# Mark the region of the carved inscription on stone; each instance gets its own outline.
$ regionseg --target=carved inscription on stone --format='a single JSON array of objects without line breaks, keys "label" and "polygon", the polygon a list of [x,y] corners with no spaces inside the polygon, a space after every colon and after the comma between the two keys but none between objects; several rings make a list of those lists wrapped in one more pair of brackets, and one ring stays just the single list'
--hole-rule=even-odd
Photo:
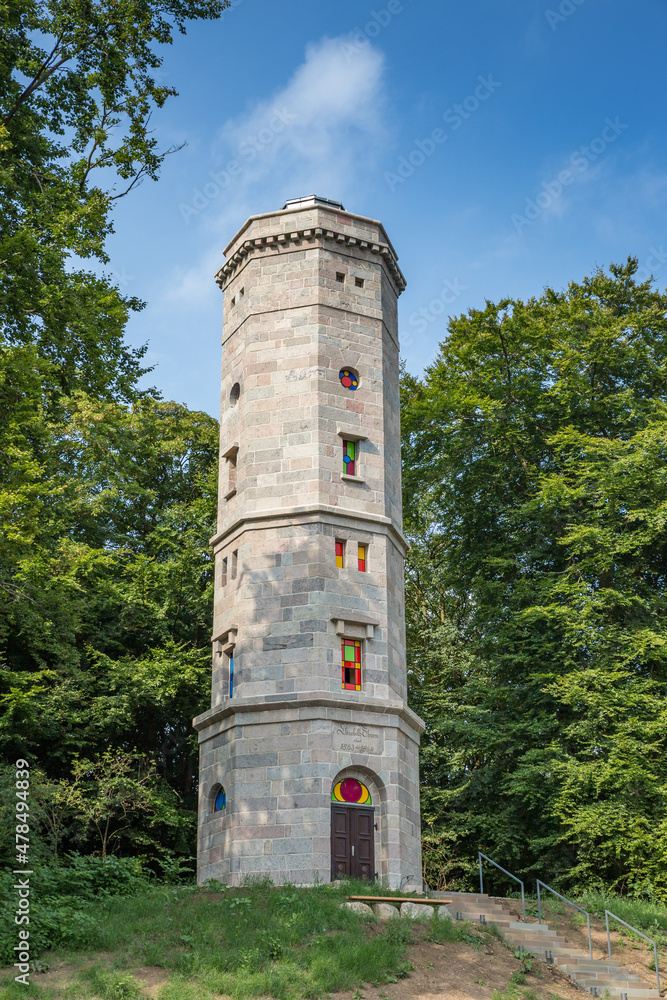
[{"label": "carved inscription on stone", "polygon": [[364,754],[382,754],[384,750],[384,734],[381,728],[371,726],[342,723],[334,725],[333,742],[335,750]]}]

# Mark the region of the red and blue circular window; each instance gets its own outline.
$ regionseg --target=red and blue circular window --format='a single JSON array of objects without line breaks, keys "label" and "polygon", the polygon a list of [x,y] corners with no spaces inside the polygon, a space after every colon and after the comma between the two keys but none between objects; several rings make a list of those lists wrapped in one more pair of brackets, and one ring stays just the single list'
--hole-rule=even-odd
[{"label": "red and blue circular window", "polygon": [[359,384],[359,378],[358,374],[354,369],[348,368],[342,368],[339,373],[339,378],[342,385],[350,391],[356,391]]}]

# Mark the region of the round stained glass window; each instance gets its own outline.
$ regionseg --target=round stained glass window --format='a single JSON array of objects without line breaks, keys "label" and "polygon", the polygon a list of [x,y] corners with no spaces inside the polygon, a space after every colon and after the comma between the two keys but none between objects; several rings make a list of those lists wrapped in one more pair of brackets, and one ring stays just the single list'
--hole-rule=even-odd
[{"label": "round stained glass window", "polygon": [[371,804],[371,797],[368,788],[362,783],[354,778],[347,778],[338,782],[334,786],[332,794],[332,801],[360,804]]},{"label": "round stained glass window", "polygon": [[354,391],[358,388],[359,380],[358,374],[351,368],[342,368],[339,373],[339,378],[342,385],[351,391]]},{"label": "round stained glass window", "polygon": [[220,788],[215,798],[214,807],[214,812],[223,811],[226,807],[226,794],[224,788]]}]

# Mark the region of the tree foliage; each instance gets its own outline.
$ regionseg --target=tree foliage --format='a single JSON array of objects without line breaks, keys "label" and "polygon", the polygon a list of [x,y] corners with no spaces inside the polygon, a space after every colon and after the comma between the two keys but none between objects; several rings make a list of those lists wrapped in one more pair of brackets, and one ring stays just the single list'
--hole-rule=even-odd
[{"label": "tree foliage", "polygon": [[[0,0],[0,667],[0,744],[6,757],[25,756],[42,770],[44,826],[52,850],[71,847],[79,835],[58,812],[62,789],[72,780],[77,760],[117,767],[132,754],[153,761],[162,798],[162,826],[147,814],[146,827],[158,848],[169,846],[189,855],[196,772],[196,749],[189,722],[205,702],[209,678],[211,563],[207,542],[215,523],[217,426],[214,420],[139,388],[145,349],[131,349],[123,338],[128,317],[143,304],[123,294],[99,269],[108,263],[106,241],[113,228],[113,204],[147,178],[157,179],[165,155],[154,136],[151,116],[175,91],[158,83],[163,47],[193,19],[217,18],[229,0]],[[142,849],[136,828],[111,840],[129,851]]]},{"label": "tree foliage", "polygon": [[450,320],[449,336],[422,382],[406,375],[403,381],[404,472],[406,527],[412,542],[407,583],[414,706],[429,720],[422,761],[427,847],[454,876],[464,874],[478,847],[510,866],[573,886],[601,879],[619,888],[647,889],[666,895],[665,834],[667,791],[665,685],[667,674],[665,603],[667,484],[667,297],[635,278],[637,261],[631,260],[528,302],[507,300]]}]

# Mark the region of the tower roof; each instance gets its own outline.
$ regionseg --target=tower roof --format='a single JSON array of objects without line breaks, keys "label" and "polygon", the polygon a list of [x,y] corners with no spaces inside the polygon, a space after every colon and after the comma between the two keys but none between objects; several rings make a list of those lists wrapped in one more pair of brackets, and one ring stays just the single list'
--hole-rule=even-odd
[{"label": "tower roof", "polygon": [[283,207],[283,210],[290,209],[299,208],[317,204],[340,210],[345,211],[344,207],[341,202],[312,194],[307,196],[288,200]]}]

